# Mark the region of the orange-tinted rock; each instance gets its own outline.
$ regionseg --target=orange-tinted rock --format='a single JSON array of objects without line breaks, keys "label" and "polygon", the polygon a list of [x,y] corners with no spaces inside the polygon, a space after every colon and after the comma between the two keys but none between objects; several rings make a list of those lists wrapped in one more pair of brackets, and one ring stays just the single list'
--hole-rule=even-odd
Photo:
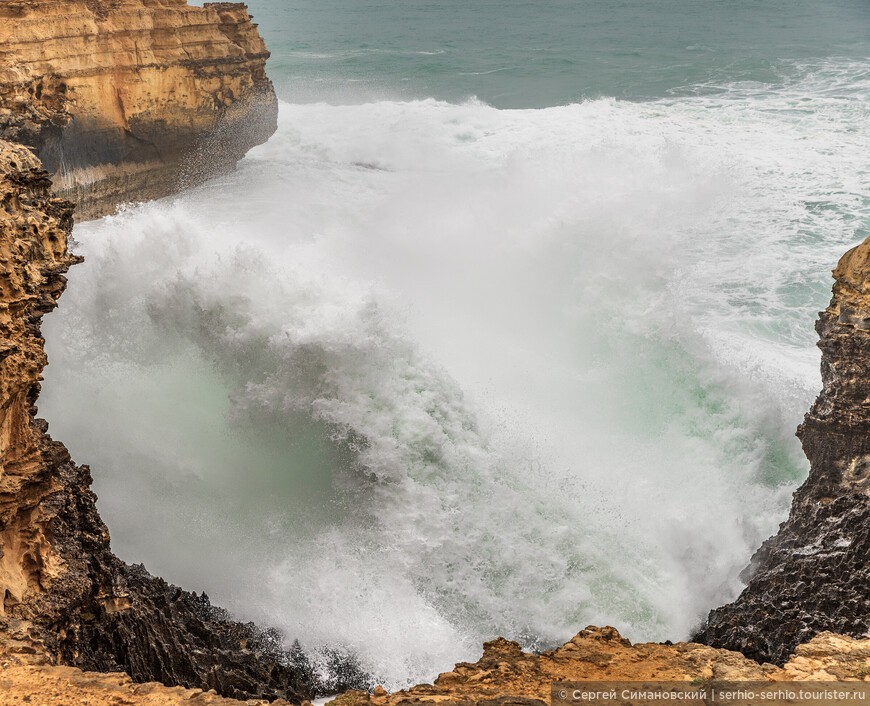
[{"label": "orange-tinted rock", "polygon": [[51,196],[49,179],[33,155],[24,147],[0,142],[0,598],[0,616],[10,613],[30,592],[39,590],[61,571],[61,559],[52,551],[49,518],[44,506],[50,495],[57,490],[57,481],[50,476],[44,463],[41,432],[33,423],[31,412],[39,391],[39,383],[46,359],[39,327],[41,317],[53,308],[65,285],[63,274],[76,259],[67,252],[67,236],[72,226],[72,204]]},{"label": "orange-tinted rock", "polygon": [[208,3],[203,7],[188,6],[183,0],[45,0],[0,3],[0,138],[32,146],[53,179],[58,194],[78,203],[77,219],[91,218],[113,211],[118,203],[159,198],[235,165],[250,147],[265,141],[276,129],[277,101],[264,69],[268,52],[243,3]]},{"label": "orange-tinted rock", "polygon": [[[49,665],[44,657],[27,651],[27,644],[13,640],[0,644],[0,706],[28,703],[35,704],[74,704],[78,706],[122,706],[126,704],[140,706],[177,706],[184,705],[217,706],[249,706],[252,702],[223,698],[212,692],[181,687],[168,687],[154,682],[141,684],[134,683],[127,674],[115,672],[99,673],[87,672],[71,667]],[[288,706],[288,702],[280,699],[272,702],[275,706]]]},{"label": "orange-tinted rock", "polygon": [[72,204],[53,195],[48,175],[26,148],[0,141],[0,598],[0,646],[10,639],[19,644],[15,655],[34,654],[43,662],[56,662],[104,671],[126,670],[136,682],[158,680],[170,685],[208,689],[236,698],[306,698],[314,695],[313,676],[303,661],[283,652],[279,638],[250,624],[240,624],[212,605],[206,596],[188,593],[148,574],[142,567],[124,565],[110,550],[108,531],[98,515],[88,467],[74,464],[64,446],[48,437],[46,422],[35,417],[39,383],[46,361],[40,329],[41,317],[53,309],[67,282],[62,274],[78,259],[67,252],[67,239],[72,227]]},{"label": "orange-tinted rock", "polygon": [[562,681],[681,681],[714,680],[723,681],[862,680],[870,671],[870,639],[854,640],[827,633],[800,647],[784,668],[755,662],[738,653],[692,643],[664,644],[651,643],[632,645],[612,627],[597,628],[589,626],[560,648],[537,655],[523,652],[518,644],[501,638],[485,644],[483,656],[475,663],[458,663],[451,672],[442,673],[432,685],[420,685],[390,694],[378,689],[372,694],[356,691],[347,692],[331,702],[335,706],[420,706],[426,704],[456,704],[488,706],[503,704],[533,706],[550,703],[551,683]]}]

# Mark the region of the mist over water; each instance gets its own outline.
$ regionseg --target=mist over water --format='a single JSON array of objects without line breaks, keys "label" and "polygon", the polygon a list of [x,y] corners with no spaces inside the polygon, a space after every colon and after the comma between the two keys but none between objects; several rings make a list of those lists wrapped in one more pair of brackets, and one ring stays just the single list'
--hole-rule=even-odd
[{"label": "mist over water", "polygon": [[87,260],[70,272],[70,287],[44,327],[50,361],[39,407],[77,460],[89,463],[116,553],[254,620],[278,626],[308,649],[339,647],[358,654],[363,666],[389,687],[430,679],[459,660],[478,658],[481,642],[501,634],[538,649],[560,644],[589,623],[615,625],[631,640],[685,639],[708,611],[740,592],[739,569],[786,515],[791,493],[808,469],[793,432],[820,387],[813,321],[830,296],[830,270],[846,248],[870,234],[866,123],[870,80],[866,60],[813,57],[790,61],[787,82],[734,79],[710,90],[631,101],[604,98],[537,109],[502,109],[478,100],[427,98],[346,103],[282,102],[278,133],[230,174],[188,193],[75,227],[76,248]]}]

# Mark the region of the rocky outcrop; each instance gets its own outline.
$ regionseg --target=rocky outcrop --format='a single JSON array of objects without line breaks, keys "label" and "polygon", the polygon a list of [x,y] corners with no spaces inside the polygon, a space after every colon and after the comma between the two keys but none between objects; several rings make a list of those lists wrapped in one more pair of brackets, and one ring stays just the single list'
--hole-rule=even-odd
[{"label": "rocky outcrop", "polygon": [[695,638],[710,645],[736,650],[753,658],[781,664],[796,646],[826,629],[858,638],[870,632],[870,432],[870,238],[844,255],[834,272],[833,299],[816,323],[822,357],[823,390],[797,432],[812,467],[808,479],[796,492],[790,514],[776,536],[766,541],[753,557],[744,575],[750,583],[736,601],[711,612],[706,625]]},{"label": "rocky outcrop", "polygon": [[40,333],[40,318],[53,308],[66,283],[63,273],[78,260],[67,251],[67,236],[72,226],[72,204],[51,196],[48,176],[31,153],[24,147],[0,142],[0,588],[2,592],[0,615],[11,615],[26,597],[42,590],[63,571],[61,559],[50,549],[54,539],[47,512],[47,502],[60,485],[46,464],[46,454],[58,457],[46,442],[42,429],[33,421],[34,406],[39,390],[40,375],[47,362]]},{"label": "rocky outcrop", "polygon": [[38,160],[24,147],[0,142],[0,596],[0,632],[15,636],[55,662],[103,671],[125,671],[136,680],[207,689],[235,698],[284,698],[296,702],[314,695],[313,676],[301,653],[285,653],[277,636],[233,621],[203,596],[193,595],[149,575],[142,567],[128,566],[111,554],[108,533],[97,512],[88,466],[76,466],[63,445],[49,438],[45,421],[35,418],[40,376],[46,362],[40,330],[41,317],[53,309],[65,286],[64,272],[79,259],[67,251],[67,239],[72,227],[72,204],[53,195],[48,174],[40,168]]},{"label": "rocky outcrop", "polygon": [[611,627],[598,628],[589,626],[560,648],[537,655],[523,652],[519,644],[502,638],[484,644],[483,656],[477,663],[458,663],[452,671],[440,674],[433,684],[422,684],[391,694],[379,687],[372,693],[349,691],[331,702],[329,706],[416,706],[458,704],[465,706],[545,706],[551,702],[551,685],[556,682],[601,681],[677,681],[696,682],[870,680],[870,640],[854,640],[827,633],[800,647],[783,669],[770,664],[761,665],[736,652],[690,643],[633,645]]},{"label": "rocky outcrop", "polygon": [[[52,665],[46,655],[34,650],[33,646],[27,642],[10,638],[0,644],[0,706],[9,706],[27,703],[36,704],[75,704],[79,706],[122,706],[126,705],[147,706],[245,706],[265,703],[259,700],[240,701],[219,696],[215,691],[180,687],[168,687],[157,682],[136,683],[127,674],[115,672],[101,673],[83,671],[72,667]],[[279,699],[272,702],[273,706],[289,706],[289,702]]]},{"label": "rocky outcrop", "polygon": [[31,146],[50,173],[58,195],[78,203],[77,219],[87,219],[113,212],[117,204],[163,197],[232,166],[253,146],[265,141],[276,130],[277,100],[264,68],[268,53],[243,3],[206,3],[204,7],[189,6],[182,0],[5,0],[0,4],[0,138]]},{"label": "rocky outcrop", "polygon": [[[550,703],[551,683],[569,681],[683,681],[695,683],[746,681],[870,681],[870,640],[854,640],[826,633],[799,648],[784,668],[758,664],[736,653],[695,644],[631,644],[614,629],[588,627],[559,649],[538,655],[523,653],[518,644],[500,638],[485,644],[483,656],[475,663],[460,663],[430,684],[422,684],[391,694],[377,686],[372,692],[348,691],[329,703],[333,706],[448,706],[541,706]],[[214,706],[241,706],[244,702],[222,698],[213,691],[167,687],[157,683],[135,684],[126,674],[83,672],[74,668],[53,666],[26,641],[11,639],[0,643],[0,681],[4,688],[0,703],[21,703],[27,697],[39,703],[57,702],[101,706],[140,704],[148,706],[176,706],[182,704],[210,704]],[[280,700],[273,702],[277,706],[287,703]]]}]

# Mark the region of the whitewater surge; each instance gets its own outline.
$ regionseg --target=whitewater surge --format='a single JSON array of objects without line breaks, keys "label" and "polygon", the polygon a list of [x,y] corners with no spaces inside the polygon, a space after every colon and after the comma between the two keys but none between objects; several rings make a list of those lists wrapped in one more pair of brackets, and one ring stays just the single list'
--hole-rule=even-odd
[{"label": "whitewater surge", "polygon": [[[231,174],[178,198],[145,205],[76,229],[77,250],[87,259],[70,274],[70,289],[44,327],[50,361],[40,405],[54,435],[94,468],[95,488],[118,554],[262,623],[277,625],[309,649],[341,646],[390,687],[430,679],[455,661],[477,657],[480,642],[500,634],[538,649],[566,640],[588,623],[613,624],[632,640],[685,638],[707,611],[739,593],[739,568],[785,516],[791,492],[807,468],[792,431],[820,387],[812,321],[829,296],[828,272],[846,245],[866,236],[868,136],[861,126],[868,107],[860,68],[830,64],[775,92],[759,84],[731,85],[714,97],[634,103],[605,100],[539,110],[497,110],[479,102],[456,105],[431,100],[350,105],[281,105],[279,133]],[[831,78],[851,71],[845,88]]]}]

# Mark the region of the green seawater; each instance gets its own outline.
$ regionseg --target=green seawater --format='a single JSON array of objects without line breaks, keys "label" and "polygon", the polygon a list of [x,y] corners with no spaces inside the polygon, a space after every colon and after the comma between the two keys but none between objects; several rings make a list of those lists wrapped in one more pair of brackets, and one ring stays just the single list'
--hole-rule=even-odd
[{"label": "green seawater", "polygon": [[249,7],[272,53],[267,70],[281,98],[277,132],[229,173],[179,195],[76,227],[77,249],[86,259],[69,273],[69,289],[43,328],[50,360],[39,408],[79,462],[89,462],[116,553],[249,619],[277,627],[310,651],[348,649],[375,679],[391,688],[428,680],[457,661],[478,659],[482,642],[500,634],[535,650],[560,645],[587,624],[615,625],[632,641],[686,639],[708,611],[740,594],[742,567],[783,519],[808,466],[793,432],[821,388],[814,319],[830,298],[830,271],[842,253],[870,234],[870,4],[863,0],[501,0],[251,0]]},{"label": "green seawater", "polygon": [[356,102],[389,99],[434,98],[458,103],[473,97],[499,108],[552,107],[605,96],[634,100],[722,93],[735,81],[779,85],[799,79],[804,64],[832,57],[861,60],[869,54],[870,4],[860,0],[468,0],[252,0],[248,5],[273,55],[268,69],[282,99],[294,102]]}]

